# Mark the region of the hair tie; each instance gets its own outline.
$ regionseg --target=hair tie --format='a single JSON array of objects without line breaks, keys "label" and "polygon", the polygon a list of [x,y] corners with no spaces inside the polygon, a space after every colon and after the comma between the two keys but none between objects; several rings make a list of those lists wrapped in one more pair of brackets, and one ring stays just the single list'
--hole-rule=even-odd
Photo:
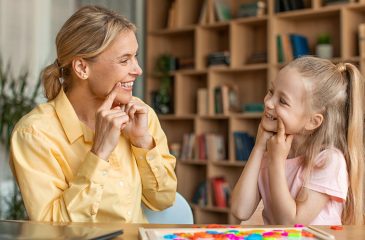
[{"label": "hair tie", "polygon": [[345,63],[338,63],[336,66],[337,70],[341,73],[345,72],[347,70],[346,65]]},{"label": "hair tie", "polygon": [[54,65],[56,65],[59,71],[59,73],[60,77],[58,79],[61,85],[62,85],[64,81],[63,76],[63,70],[64,72],[63,66],[62,68],[57,58],[54,63]]}]

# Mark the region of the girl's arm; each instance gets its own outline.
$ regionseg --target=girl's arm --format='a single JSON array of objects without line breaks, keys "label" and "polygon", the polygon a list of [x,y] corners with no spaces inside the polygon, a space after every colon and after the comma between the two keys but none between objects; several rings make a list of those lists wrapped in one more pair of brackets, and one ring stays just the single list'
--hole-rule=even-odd
[{"label": "girl's arm", "polygon": [[256,209],[258,204],[261,199],[258,188],[258,179],[261,163],[262,158],[264,153],[266,149],[266,141],[270,138],[272,134],[264,130],[260,123],[257,136],[255,145],[240,177],[233,190],[232,195],[232,199],[231,210],[234,215],[241,220],[245,220],[249,219]]},{"label": "girl's arm", "polygon": [[323,208],[329,199],[328,195],[308,189],[304,192],[302,190],[296,200],[291,196],[285,174],[285,162],[288,155],[293,137],[292,135],[285,136],[285,128],[282,120],[278,118],[278,133],[268,141],[268,153],[270,158],[269,169],[270,187],[270,192],[272,200],[272,210],[275,222],[271,224],[296,224],[294,223],[308,224],[316,217]]}]

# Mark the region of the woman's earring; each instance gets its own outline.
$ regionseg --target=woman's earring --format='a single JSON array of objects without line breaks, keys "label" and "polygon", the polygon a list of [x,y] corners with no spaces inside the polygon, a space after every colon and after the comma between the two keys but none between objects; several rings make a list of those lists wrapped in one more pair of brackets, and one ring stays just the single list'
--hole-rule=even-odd
[{"label": "woman's earring", "polygon": [[83,79],[87,79],[87,74],[85,73],[83,73],[82,77]]}]

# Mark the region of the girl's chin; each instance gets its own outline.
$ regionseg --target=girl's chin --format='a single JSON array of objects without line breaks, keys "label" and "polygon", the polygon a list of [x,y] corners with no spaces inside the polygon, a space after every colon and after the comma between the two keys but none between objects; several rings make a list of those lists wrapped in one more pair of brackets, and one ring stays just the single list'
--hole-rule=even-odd
[{"label": "girl's chin", "polygon": [[262,126],[265,131],[272,132],[277,132],[277,125],[276,121],[271,121],[271,119],[269,123],[268,120],[264,121],[266,120],[262,121]]}]

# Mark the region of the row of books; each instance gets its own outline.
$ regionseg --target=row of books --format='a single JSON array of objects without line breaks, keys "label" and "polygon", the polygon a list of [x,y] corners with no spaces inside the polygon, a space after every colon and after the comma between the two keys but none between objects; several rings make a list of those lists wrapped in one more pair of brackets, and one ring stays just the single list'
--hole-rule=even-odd
[{"label": "row of books", "polygon": [[[192,203],[196,204],[200,206],[207,206],[210,198],[213,205],[214,206],[222,208],[226,208],[230,206],[231,189],[226,179],[222,176],[216,176],[218,177],[213,177],[208,180],[210,181],[204,181],[199,184],[193,196]],[[210,185],[211,189],[210,193],[208,190]]]},{"label": "row of books", "polygon": [[205,160],[209,159],[216,160],[223,160],[227,158],[226,143],[223,135],[218,134],[214,133],[208,133],[197,135],[197,136],[193,133],[187,133],[183,135],[183,140],[181,152],[178,157],[182,160],[190,160],[194,159]]},{"label": "row of books", "polygon": [[235,16],[233,14],[232,8],[230,0],[205,0],[200,14],[199,21],[200,24],[211,24],[217,21],[226,21],[230,20],[235,17],[238,18],[254,16],[261,16],[265,14],[266,9],[266,5],[265,1],[261,0],[254,0],[250,2],[246,3],[244,2],[239,4],[238,10]]},{"label": "row of books", "polygon": [[295,10],[302,9],[306,7],[305,2],[304,0],[276,0],[275,5],[275,11],[277,12],[281,12]]},{"label": "row of books", "polygon": [[217,114],[227,114],[231,113],[240,112],[241,111],[240,106],[240,101],[238,95],[238,91],[239,93],[238,86],[234,85],[223,84],[214,88],[214,112]]},{"label": "row of books", "polygon": [[308,41],[307,37],[303,36],[304,35],[297,34],[291,33],[293,34],[279,34],[278,33],[276,41],[277,39],[278,62],[281,63],[287,62],[304,55],[309,55],[310,53]]}]

